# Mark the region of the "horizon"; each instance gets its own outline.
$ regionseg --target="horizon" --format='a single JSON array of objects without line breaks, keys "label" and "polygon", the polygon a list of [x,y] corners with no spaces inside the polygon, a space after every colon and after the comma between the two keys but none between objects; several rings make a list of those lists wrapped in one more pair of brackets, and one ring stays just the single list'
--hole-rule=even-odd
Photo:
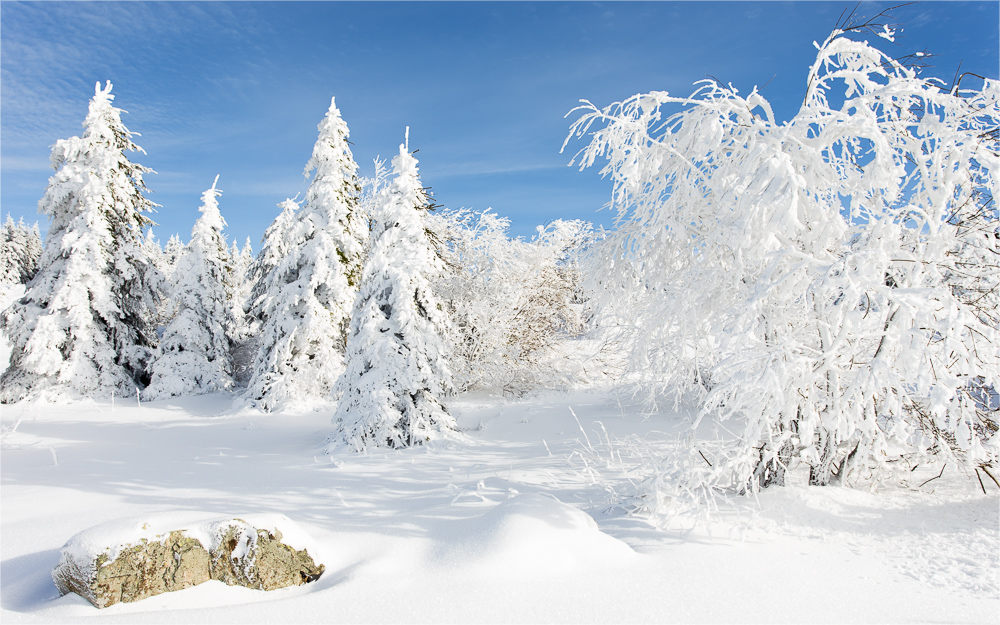
[{"label": "horizon", "polygon": [[[79,134],[95,82],[111,81],[124,122],[147,153],[129,157],[159,172],[148,177],[149,197],[161,206],[153,217],[161,244],[175,233],[187,241],[203,192],[218,173],[229,244],[249,238],[256,251],[264,230],[278,213],[277,202],[303,192],[309,183],[301,174],[316,139],[316,127],[334,96],[347,124],[361,175],[371,175],[373,157],[393,155],[408,125],[424,183],[443,207],[493,211],[511,220],[511,235],[530,237],[536,226],[558,219],[584,219],[610,228],[610,185],[595,168],[582,172],[568,163],[583,143],[574,139],[559,153],[580,98],[602,107],[638,93],[661,89],[686,96],[698,80],[713,77],[747,91],[758,85],[779,120],[788,120],[800,104],[806,73],[814,58],[813,40],[823,40],[852,2],[527,3],[54,3],[5,1],[0,6],[3,21],[0,170],[3,216],[48,225],[36,210],[50,175],[49,148],[59,139]],[[897,9],[890,20],[901,25],[894,45],[870,35],[868,41],[896,56],[927,50],[934,65],[923,73],[950,82],[958,69],[998,78],[998,3],[984,2],[920,2]],[[858,13],[872,16],[892,3],[862,3]]]}]

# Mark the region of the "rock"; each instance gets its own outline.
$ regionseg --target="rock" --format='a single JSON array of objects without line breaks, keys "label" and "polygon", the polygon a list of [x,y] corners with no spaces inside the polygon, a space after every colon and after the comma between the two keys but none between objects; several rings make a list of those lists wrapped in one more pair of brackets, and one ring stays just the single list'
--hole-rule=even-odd
[{"label": "rock", "polygon": [[61,594],[75,592],[100,608],[123,602],[132,602],[166,592],[184,589],[212,579],[253,589],[270,590],[307,583],[318,579],[325,570],[324,565],[316,563],[305,549],[298,550],[282,541],[282,534],[272,522],[262,529],[240,518],[184,525],[183,529],[164,531],[147,523],[119,523],[96,527],[77,535],[66,544],[52,577]]},{"label": "rock", "polygon": [[209,553],[198,540],[184,535],[182,531],[174,531],[158,540],[141,539],[139,544],[126,546],[112,557],[111,549],[98,554],[94,563],[80,562],[73,558],[67,558],[65,554],[53,573],[53,579],[61,594],[74,592],[86,598],[97,607],[106,607],[115,603],[136,601],[165,592],[179,590],[210,580]]},{"label": "rock", "polygon": [[324,565],[317,565],[305,550],[296,550],[281,542],[282,534],[277,530],[258,529],[239,519],[234,520],[217,528],[218,539],[212,551],[211,572],[212,578],[230,585],[239,585],[262,590],[270,590],[307,583],[318,579],[325,569]]}]

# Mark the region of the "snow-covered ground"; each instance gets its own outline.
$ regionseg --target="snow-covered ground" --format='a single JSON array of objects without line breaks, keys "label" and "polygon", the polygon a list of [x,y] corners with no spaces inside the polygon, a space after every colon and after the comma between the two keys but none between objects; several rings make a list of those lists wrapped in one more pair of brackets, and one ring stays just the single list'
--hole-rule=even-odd
[{"label": "snow-covered ground", "polygon": [[[516,401],[481,395],[459,397],[452,404],[465,438],[403,451],[329,457],[320,452],[330,428],[328,409],[304,414],[264,414],[242,408],[225,393],[138,405],[135,398],[60,406],[20,405],[2,407],[2,623],[99,621],[136,623],[397,622],[997,622],[1000,611],[998,489],[982,495],[975,480],[948,466],[941,478],[917,487],[940,467],[920,468],[908,487],[885,487],[878,492],[797,486],[767,491],[740,516],[725,511],[688,529],[662,532],[610,505],[609,491],[629,492],[628,479],[637,475],[629,454],[611,454],[608,441],[621,451],[636,442],[668,453],[684,420],[672,412],[642,416],[640,408],[609,393],[550,394]],[[187,590],[99,610],[76,595],[59,596],[49,576],[64,542],[81,529],[117,518],[187,512],[204,518],[282,513],[309,533],[328,569],[314,584],[267,593],[210,582]]]}]

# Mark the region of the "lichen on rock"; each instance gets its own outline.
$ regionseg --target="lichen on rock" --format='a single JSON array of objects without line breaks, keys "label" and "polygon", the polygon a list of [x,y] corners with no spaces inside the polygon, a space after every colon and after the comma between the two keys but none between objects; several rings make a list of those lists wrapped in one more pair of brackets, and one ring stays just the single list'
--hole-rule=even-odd
[{"label": "lichen on rock", "polygon": [[212,550],[212,578],[230,585],[239,585],[262,590],[269,590],[307,583],[319,578],[325,569],[323,565],[317,565],[306,550],[296,550],[282,542],[282,533],[277,530],[258,529],[239,518],[216,526],[213,538],[218,539]]},{"label": "lichen on rock", "polygon": [[[100,608],[123,602],[132,602],[166,592],[184,589],[212,579],[253,589],[270,590],[307,583],[319,579],[326,567],[316,563],[305,549],[297,550],[282,541],[282,533],[275,527],[259,528],[239,518],[190,524],[185,528],[160,532],[154,531],[148,523],[142,523],[137,532],[134,523],[103,526],[82,532],[68,542],[52,575],[54,582],[62,595],[73,591]],[[198,537],[207,538],[208,549]]]}]

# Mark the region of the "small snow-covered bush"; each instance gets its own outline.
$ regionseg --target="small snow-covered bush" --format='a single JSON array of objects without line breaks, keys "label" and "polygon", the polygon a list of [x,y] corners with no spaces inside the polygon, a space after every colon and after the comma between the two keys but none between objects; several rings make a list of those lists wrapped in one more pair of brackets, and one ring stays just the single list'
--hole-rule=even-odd
[{"label": "small snow-covered bush", "polygon": [[594,238],[593,228],[587,222],[557,220],[545,226],[539,226],[535,237],[528,241],[508,236],[509,221],[490,211],[475,214],[465,210],[428,215],[428,225],[447,268],[436,280],[436,287],[445,303],[454,331],[450,338],[452,367],[457,389],[491,389],[514,393],[565,382],[565,373],[552,365],[555,348],[560,341],[579,335],[584,327],[584,306],[578,255]]}]

